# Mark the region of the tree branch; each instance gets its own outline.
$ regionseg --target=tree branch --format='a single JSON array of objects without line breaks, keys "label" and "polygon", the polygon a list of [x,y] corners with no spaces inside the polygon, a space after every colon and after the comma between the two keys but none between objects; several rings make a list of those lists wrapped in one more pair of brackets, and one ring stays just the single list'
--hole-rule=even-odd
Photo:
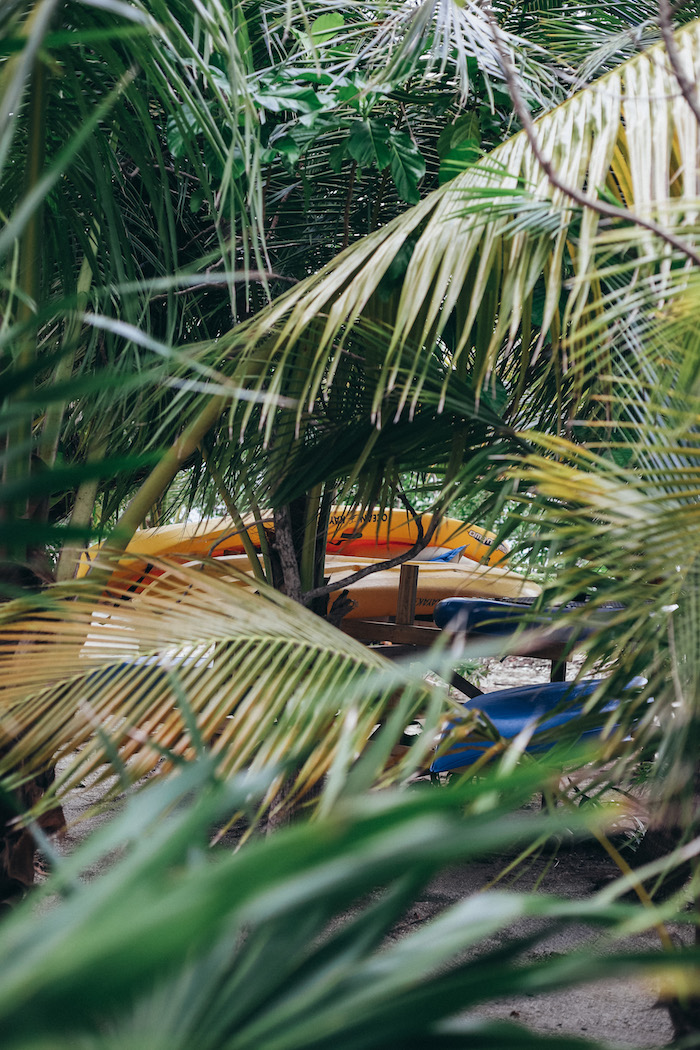
[{"label": "tree branch", "polygon": [[302,600],[305,604],[317,597],[327,596],[348,587],[366,577],[380,571],[393,568],[413,559],[427,545],[442,521],[442,514],[434,513],[429,528],[424,532],[420,518],[413,510],[409,508],[418,529],[418,538],[415,544],[407,551],[393,558],[376,562],[371,565],[366,566],[335,584],[321,586],[303,594]]},{"label": "tree branch", "polygon": [[659,24],[671,67],[683,97],[693,113],[699,125],[700,123],[700,105],[695,84],[687,76],[683,67],[674,35],[672,21],[673,13],[668,0],[659,0],[658,4],[659,10]]},{"label": "tree branch", "polygon": [[700,267],[700,255],[682,239],[652,220],[643,218],[628,209],[617,207],[590,195],[575,187],[567,185],[560,177],[551,161],[544,155],[537,138],[534,121],[520,93],[514,68],[509,54],[504,45],[498,24],[495,19],[489,5],[484,5],[483,10],[491,26],[497,51],[503,68],[504,78],[515,110],[520,120],[533,154],[552,186],[581,206],[590,209],[607,218],[632,223],[654,234],[681,253],[696,265]]}]

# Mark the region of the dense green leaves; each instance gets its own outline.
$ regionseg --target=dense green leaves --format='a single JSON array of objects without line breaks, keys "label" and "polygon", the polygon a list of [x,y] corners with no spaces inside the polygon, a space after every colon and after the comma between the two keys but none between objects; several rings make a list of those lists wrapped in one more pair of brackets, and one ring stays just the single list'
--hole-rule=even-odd
[{"label": "dense green leaves", "polygon": [[[669,810],[693,829],[692,786],[698,738],[697,297],[691,261],[697,249],[697,124],[663,52],[650,5],[600,5],[565,21],[550,5],[445,3],[286,4],[27,2],[0,11],[0,183],[4,210],[0,378],[2,382],[3,554],[42,581],[34,555],[58,537],[83,537],[95,520],[156,521],[184,503],[261,513],[259,503],[294,509],[300,581],[308,588],[324,573],[315,542],[337,489],[367,505],[416,493],[442,513],[458,494],[498,516],[519,505],[536,554],[547,551],[550,602],[587,594],[589,608],[568,615],[576,623],[608,597],[625,601],[612,630],[591,636],[584,671],[608,659],[611,693],[641,672],[649,682],[620,712],[611,758],[630,724],[660,774]],[[584,906],[504,896],[477,899],[409,941],[380,952],[379,939],[438,866],[540,830],[504,824],[488,783],[454,799],[440,791],[350,814],[341,804],[369,786],[407,777],[427,762],[444,697],[272,592],[240,593],[219,575],[177,568],[135,597],[59,587],[3,611],[3,781],[11,787],[77,744],[61,784],[116,770],[125,783],[161,765],[185,767],[182,780],[138,796],[134,853],[104,882],[77,892],[40,921],[20,914],[1,934],[0,1027],[15,1049],[80,1041],[85,1045],[274,1047],[460,1045],[533,1046],[527,1033],[440,1021],[501,989],[553,987],[561,978],[559,960],[516,966],[517,944],[473,962],[459,954],[520,916],[579,917]],[[280,808],[325,778],[324,824],[213,862],[190,846],[212,823],[244,810],[253,823],[287,780]],[[565,184],[590,198],[575,203],[545,175],[504,90],[504,50],[513,56],[513,80],[534,115],[536,140]],[[427,703],[427,732],[392,770],[387,759],[403,727]],[[697,82],[699,28],[691,22],[675,38],[690,79]],[[259,769],[265,781],[216,788],[216,775]],[[630,222],[601,223],[596,198],[630,209]],[[501,778],[505,809],[523,799],[522,781]],[[194,789],[201,799],[167,823],[164,813]],[[676,244],[634,224],[635,216],[676,234]],[[585,977],[601,963],[572,960],[567,973]],[[334,931],[332,922],[350,904],[357,917]],[[614,921],[598,900],[590,916]],[[608,75],[581,91],[580,77]],[[80,860],[58,875],[69,884]],[[144,482],[125,516],[125,498]]]},{"label": "dense green leaves", "polygon": [[[595,318],[601,278],[590,269],[596,256],[599,218],[591,208],[581,217],[543,175],[522,131],[409,211],[362,241],[337,261],[297,286],[231,338],[232,347],[253,339],[275,363],[271,389],[275,389],[280,363],[289,360],[308,332],[310,321],[319,318],[313,365],[300,397],[299,418],[322,387],[322,373],[333,372],[338,346],[346,345],[349,329],[377,311],[374,296],[394,260],[412,239],[412,250],[400,294],[380,316],[392,329],[374,399],[375,411],[385,392],[401,382],[402,398],[415,409],[422,394],[422,368],[437,340],[447,343],[453,367],[468,369],[480,384],[493,374],[514,376],[513,360],[517,352],[521,379],[546,353],[553,357],[579,350],[587,324]],[[692,252],[695,234],[691,221],[696,202],[694,180],[681,177],[694,166],[695,120],[687,104],[671,105],[676,80],[652,56],[636,59],[539,120],[536,130],[542,148],[553,155],[561,179],[575,187],[606,184],[637,212],[655,211],[650,187],[631,158],[651,151],[657,179],[675,203],[666,218],[685,235]],[[556,389],[560,413],[585,414],[595,375],[586,369],[558,366],[549,391]],[[679,36],[687,63],[697,62],[697,22]],[[538,327],[532,325],[544,281],[544,295]],[[652,136],[652,125],[668,129],[668,137]],[[639,246],[641,252],[652,251],[649,232]],[[688,159],[676,172],[673,156],[677,153]],[[575,134],[576,151],[561,146]],[[532,208],[533,223],[518,220]],[[565,282],[570,271],[579,277],[569,285]],[[407,358],[412,363],[398,379]],[[543,211],[552,221],[542,222]]]},{"label": "dense green leaves", "polygon": [[[234,811],[254,808],[266,784],[250,777],[221,786],[205,758],[170,781],[147,787],[128,801],[124,811],[59,866],[42,893],[63,895],[39,914],[27,906],[0,928],[0,1021],[7,1050],[69,1045],[106,1048],[127,1045],[209,1050],[316,1050],[331,1044],[351,1050],[442,1044],[441,1024],[456,1013],[508,994],[549,990],[607,974],[674,973],[698,959],[693,949],[673,954],[596,951],[591,945],[564,963],[557,952],[523,960],[523,952],[554,932],[583,919],[605,931],[608,948],[635,912],[629,908],[524,894],[477,893],[396,942],[384,939],[429,881],[447,865],[479,859],[494,850],[511,849],[554,822],[532,813],[517,821],[507,814],[537,783],[531,776],[519,775],[449,791],[424,790],[399,797],[388,795],[343,807],[325,821],[279,832],[234,854],[206,850],[208,835]],[[533,1045],[532,1036],[515,1026],[473,1020],[451,1024],[448,1046],[491,1046],[497,1036],[500,1050]],[[78,876],[116,849],[121,858],[96,879],[82,885]],[[512,928],[522,920],[538,919],[535,933]],[[573,1044],[564,1037],[546,1043],[561,1050]],[[648,928],[657,916],[651,909],[641,925]]]}]

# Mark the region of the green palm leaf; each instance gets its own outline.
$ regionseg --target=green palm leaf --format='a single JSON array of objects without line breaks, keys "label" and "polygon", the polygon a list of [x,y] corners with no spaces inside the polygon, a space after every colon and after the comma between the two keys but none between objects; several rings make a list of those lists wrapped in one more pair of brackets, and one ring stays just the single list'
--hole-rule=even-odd
[{"label": "green palm leaf", "polygon": [[[397,940],[394,926],[446,866],[477,861],[564,826],[555,815],[529,813],[524,820],[513,819],[510,808],[527,800],[539,780],[523,771],[461,788],[383,796],[342,808],[323,822],[284,829],[237,852],[205,850],[210,830],[265,789],[259,779],[237,778],[230,784],[216,783],[210,764],[202,760],[166,783],[148,785],[133,797],[119,816],[92,836],[77,854],[63,860],[43,891],[64,896],[47,909],[21,908],[0,929],[0,1016],[7,1050],[49,1047],[115,1048],[124,1045],[217,1050],[318,1050],[331,1044],[349,1050],[392,1050],[396,1047],[473,1046],[513,1050],[546,1046],[562,1050],[601,1046],[563,1035],[545,1038],[514,1025],[454,1015],[508,995],[531,995],[606,976],[664,974],[682,988],[682,977],[697,960],[697,947],[662,953],[618,947],[617,937],[652,927],[660,912],[612,904],[601,897],[586,901],[492,891],[474,894]],[[582,921],[597,927],[602,936],[568,956],[545,950],[545,938]],[[110,852],[120,858],[110,869],[83,885],[77,877]]]},{"label": "green palm leaf", "polygon": [[[145,566],[138,596],[133,597],[134,578],[110,584],[109,594],[100,599],[93,587],[75,584],[49,588],[35,608],[20,600],[1,607],[0,648],[3,686],[0,702],[5,747],[0,764],[7,789],[64,753],[68,759],[55,788],[68,791],[90,774],[102,780],[117,773],[123,786],[154,770],[165,759],[166,767],[210,753],[222,774],[277,767],[280,771],[267,802],[290,774],[282,805],[295,802],[327,776],[330,789],[337,793],[380,722],[396,707],[388,732],[394,738],[376,743],[377,765],[367,772],[372,782],[403,778],[427,763],[443,703],[439,691],[433,695],[423,681],[390,667],[382,658],[275,591],[262,587],[254,594],[252,580],[215,563],[205,571],[157,562],[154,570]],[[429,725],[421,741],[387,774],[385,767],[390,750],[414,716],[425,708]]]},{"label": "green palm leaf", "polygon": [[[235,367],[248,383],[275,395],[288,389],[291,371],[303,353],[307,378],[300,384],[298,418],[316,404],[324,388],[331,384],[347,333],[362,318],[376,314],[378,288],[401,252],[410,249],[401,290],[383,309],[383,319],[391,319],[393,334],[386,351],[373,403],[376,411],[386,392],[397,387],[404,403],[416,407],[421,395],[421,347],[434,345],[455,318],[457,335],[451,342],[453,366],[466,359],[473,374],[481,381],[516,344],[523,368],[547,344],[557,356],[563,340],[589,319],[601,282],[591,266],[601,218],[590,208],[582,214],[549,185],[521,132],[384,228],[352,246],[318,274],[306,280],[227,338],[226,353],[234,355]],[[697,130],[694,115],[683,99],[660,46],[635,57],[536,121],[538,142],[566,184],[592,193],[607,192],[634,214],[659,220],[694,243],[697,200],[694,172]],[[694,79],[700,62],[700,23],[695,22],[677,32],[677,42],[687,68]],[[542,228],[513,226],[511,219],[521,211],[524,200],[536,204],[553,219]],[[667,271],[672,254],[649,233],[642,238],[640,252],[654,259],[662,255],[661,272]],[[538,286],[545,290],[538,324],[532,325],[532,310]],[[576,279],[569,288],[565,281],[567,266]]]},{"label": "green palm leaf", "polygon": [[524,517],[538,532],[538,541],[547,549],[550,585],[542,601],[566,601],[587,593],[590,601],[566,615],[569,622],[583,627],[605,602],[619,603],[605,629],[595,632],[587,641],[586,667],[608,664],[608,676],[599,700],[618,695],[633,676],[642,676],[648,683],[639,696],[625,700],[610,720],[618,725],[610,740],[616,745],[635,721],[631,758],[637,761],[641,752],[651,761],[656,791],[665,806],[669,805],[679,834],[691,835],[695,826],[692,797],[697,757],[697,702],[700,665],[697,640],[700,635],[698,600],[700,545],[700,510],[698,482],[697,398],[687,398],[684,418],[679,409],[679,391],[669,420],[658,423],[653,398],[631,397],[612,410],[624,416],[629,406],[638,407],[640,419],[629,432],[609,423],[607,441],[590,440],[606,448],[594,451],[568,441],[531,433],[528,438],[545,454],[526,456],[517,474],[528,493]]}]

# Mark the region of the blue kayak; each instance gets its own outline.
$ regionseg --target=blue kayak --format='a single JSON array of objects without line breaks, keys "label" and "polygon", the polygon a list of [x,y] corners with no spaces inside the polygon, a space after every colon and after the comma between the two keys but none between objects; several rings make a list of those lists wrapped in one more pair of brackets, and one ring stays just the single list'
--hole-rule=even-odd
[{"label": "blue kayak", "polygon": [[[555,741],[538,741],[538,735],[548,730],[567,727],[581,714],[586,700],[603,681],[598,679],[572,683],[562,682],[546,683],[485,693],[463,704],[465,710],[477,709],[483,711],[504,739],[512,739],[527,726],[537,722],[533,735],[527,748],[529,752],[543,751],[553,746]],[[477,761],[492,746],[492,742],[470,738],[456,743],[447,751],[434,760],[430,768],[433,773],[445,772],[467,766]],[[589,720],[583,731],[575,735],[569,733],[572,743],[597,736],[606,720],[606,716],[618,706],[619,700],[615,699],[608,702],[595,716],[593,726]],[[460,721],[456,719],[449,723],[446,733],[459,727]],[[641,680],[633,680],[626,688],[638,688],[645,683]]]},{"label": "blue kayak", "polygon": [[436,606],[433,616],[435,624],[442,629],[475,635],[507,637],[520,628],[547,630],[547,642],[557,644],[565,644],[573,640],[583,639],[608,622],[615,611],[623,607],[613,605],[603,608],[593,608],[587,623],[556,628],[556,619],[568,610],[586,603],[574,603],[554,609],[546,610],[533,614],[531,610],[532,602],[513,602],[475,598],[452,597],[442,600]]}]

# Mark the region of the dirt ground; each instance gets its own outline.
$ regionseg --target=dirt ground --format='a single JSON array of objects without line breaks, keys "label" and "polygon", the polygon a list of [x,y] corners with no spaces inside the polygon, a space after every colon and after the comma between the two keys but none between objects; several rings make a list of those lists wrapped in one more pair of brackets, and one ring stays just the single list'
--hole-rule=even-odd
[{"label": "dirt ground", "polygon": [[[654,1048],[666,1046],[672,1041],[673,1031],[667,1012],[659,1003],[660,985],[627,979],[606,980],[546,995],[519,996],[485,1004],[474,1011],[476,1015],[494,1019],[515,1021],[543,1034],[566,1034],[603,1040],[615,1046]],[[569,899],[586,898],[615,873],[613,865],[597,844],[588,843],[561,849],[555,857],[543,857],[520,873],[517,882],[502,882],[498,885],[524,891],[534,888]],[[424,898],[416,902],[404,924],[397,928],[394,935],[398,937],[438,914],[442,909],[479,890],[497,876],[506,857],[445,871],[430,887]],[[553,955],[563,955],[596,937],[595,932],[583,923],[568,928],[537,945],[526,957],[532,960]],[[658,935],[651,933],[631,938],[620,947],[654,951],[659,948]],[[690,942],[690,929],[670,925],[673,939]],[[526,932],[526,924],[519,924],[514,933],[520,935]]]},{"label": "dirt ground", "polygon": [[[627,979],[607,980],[552,994],[510,998],[487,1004],[474,1011],[479,1016],[516,1022],[544,1034],[566,1034],[603,1040],[618,1047],[661,1048],[672,1042],[673,1030],[667,1011],[659,1001],[660,985]],[[525,891],[535,888],[568,899],[584,899],[618,875],[618,870],[599,844],[594,841],[561,846],[556,855],[549,854],[516,870],[511,880],[500,881],[497,885]],[[435,882],[424,900],[417,901],[406,927],[424,922],[443,908],[480,889],[498,877],[508,858],[495,858],[490,861],[444,872]],[[549,662],[523,657],[511,657],[506,660],[491,659],[482,661],[483,672],[478,685],[485,692],[548,681],[550,672]],[[561,932],[538,945],[528,956],[533,959],[555,953],[564,955],[595,936],[591,929],[582,924]],[[660,947],[656,932],[630,938],[622,947],[656,950]],[[669,932],[677,943],[692,943],[692,932],[688,926],[670,925]],[[628,815],[630,831],[645,812],[642,799],[638,810]],[[567,679],[574,679],[577,668],[575,662],[567,666]]]},{"label": "dirt ground", "polygon": [[[481,1006],[475,1013],[485,1017],[514,1021],[544,1034],[568,1034],[604,1040],[615,1046],[654,1048],[667,1046],[674,1035],[666,1010],[658,1005],[659,987],[638,981],[607,980],[555,994],[515,997]],[[518,890],[538,889],[570,899],[584,899],[618,872],[597,842],[563,845],[555,855],[551,853],[517,870],[517,880],[499,882],[500,889],[511,885]],[[498,876],[508,858],[497,857],[484,862],[457,867],[441,874],[412,908],[403,923],[397,925],[392,937],[400,938],[466,896],[479,891]],[[549,665],[542,661],[513,657],[506,662],[487,661],[487,674],[478,682],[485,691],[549,679]],[[86,807],[96,802],[82,791],[80,801],[68,798],[64,807],[71,828],[57,844],[61,851],[70,852],[95,824],[107,820],[119,803],[113,803],[102,815],[80,822]],[[582,924],[551,937],[531,951],[530,957],[567,953],[592,937],[592,931]],[[628,942],[640,948],[656,950],[659,946],[657,934],[644,934]],[[690,942],[692,934],[687,927],[671,927],[672,937]],[[521,926],[514,933],[525,932]]]}]

